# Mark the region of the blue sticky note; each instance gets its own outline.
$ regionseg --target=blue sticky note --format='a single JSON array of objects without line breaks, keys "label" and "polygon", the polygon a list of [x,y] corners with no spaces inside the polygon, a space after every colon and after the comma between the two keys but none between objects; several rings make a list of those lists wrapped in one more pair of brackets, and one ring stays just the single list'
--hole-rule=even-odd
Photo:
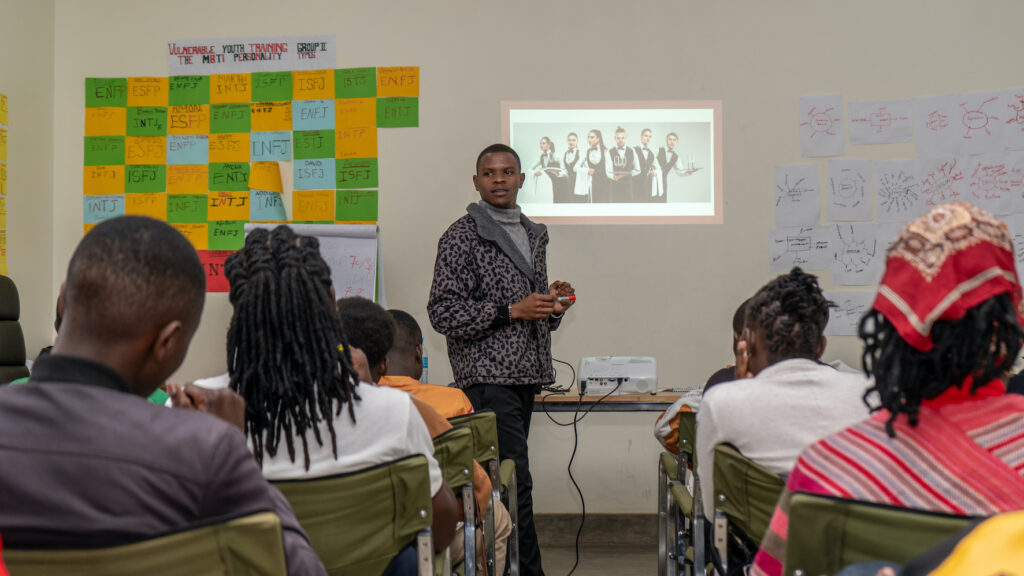
[{"label": "blue sticky note", "polygon": [[254,190],[250,192],[250,221],[283,221],[287,220],[284,204],[280,193],[269,191],[262,191]]},{"label": "blue sticky note", "polygon": [[331,158],[324,159],[314,159],[296,160],[293,166],[294,190],[318,190],[335,189],[335,159]]},{"label": "blue sticky note", "polygon": [[293,130],[335,130],[334,100],[306,100],[304,101],[294,101],[292,105],[292,114]]},{"label": "blue sticky note", "polygon": [[292,161],[292,133],[288,131],[268,131],[266,132],[252,132],[250,136],[251,148],[250,158],[251,162],[264,161]]},{"label": "blue sticky note", "polygon": [[125,214],[125,198],[123,194],[118,195],[87,195],[83,196],[83,211],[85,224],[93,224]]},{"label": "blue sticky note", "polygon": [[167,165],[184,165],[209,164],[209,135],[167,135]]}]

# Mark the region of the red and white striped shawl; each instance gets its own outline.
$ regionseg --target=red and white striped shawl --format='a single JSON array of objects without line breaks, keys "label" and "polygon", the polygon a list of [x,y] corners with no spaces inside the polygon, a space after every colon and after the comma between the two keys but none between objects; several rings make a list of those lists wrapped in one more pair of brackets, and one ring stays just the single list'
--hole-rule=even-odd
[{"label": "red and white striped shawl", "polygon": [[993,382],[971,395],[954,388],[922,405],[918,425],[910,428],[904,414],[894,422],[896,438],[889,438],[884,427],[890,413],[883,410],[867,420],[816,443],[805,450],[797,461],[755,560],[751,574],[774,576],[782,574],[788,525],[789,495],[797,491],[914,509],[969,516],[987,516],[1024,508],[1024,395],[1005,395],[1002,383]]}]

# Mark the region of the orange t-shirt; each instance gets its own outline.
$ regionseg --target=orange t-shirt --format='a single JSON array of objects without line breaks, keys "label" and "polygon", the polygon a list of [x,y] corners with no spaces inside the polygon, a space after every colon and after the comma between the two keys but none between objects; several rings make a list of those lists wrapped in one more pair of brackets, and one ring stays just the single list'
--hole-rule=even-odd
[{"label": "orange t-shirt", "polygon": [[413,378],[404,376],[382,376],[379,381],[379,385],[391,387],[404,391],[427,403],[445,418],[450,418],[474,412],[473,406],[463,391],[457,388],[428,384],[424,384]]}]

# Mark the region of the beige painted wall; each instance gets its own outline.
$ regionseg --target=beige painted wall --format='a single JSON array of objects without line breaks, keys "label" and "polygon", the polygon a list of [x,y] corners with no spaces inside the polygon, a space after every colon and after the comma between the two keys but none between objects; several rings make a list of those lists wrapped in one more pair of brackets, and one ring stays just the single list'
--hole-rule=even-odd
[{"label": "beige painted wall", "polygon": [[[971,2],[915,0],[906,2],[815,0],[710,2],[698,0],[560,2],[455,0],[440,2],[402,2],[310,0],[303,2],[181,0],[170,2],[126,0],[56,1],[53,42],[33,45],[46,56],[53,45],[53,139],[36,140],[22,162],[37,163],[21,185],[39,191],[34,200],[11,205],[30,215],[50,212],[50,180],[45,159],[52,143],[52,224],[43,217],[20,224],[15,238],[36,237],[41,255],[13,254],[12,265],[31,285],[30,350],[41,344],[49,318],[35,309],[52,300],[81,231],[83,91],[85,76],[166,75],[166,42],[173,39],[252,35],[337,34],[339,66],[420,65],[422,76],[420,128],[380,131],[380,219],[384,250],[383,270],[389,305],[411,311],[423,325],[437,237],[476,198],[470,180],[477,151],[500,136],[500,100],[564,100],[721,99],[724,106],[725,225],[713,226],[554,227],[551,231],[549,274],[574,283],[581,299],[554,338],[554,355],[574,364],[585,354],[643,354],[658,358],[662,386],[696,385],[729,360],[729,320],[736,305],[769,278],[766,238],[772,224],[772,165],[800,162],[796,99],[803,94],[839,92],[848,100],[908,97],[1024,85],[1024,70],[1017,61],[1022,4],[1011,0]],[[652,511],[656,451],[649,433],[653,414],[595,415],[584,422],[578,464],[585,472],[588,509],[597,512]],[[563,470],[572,444],[540,415],[535,421],[533,448],[538,512],[567,512],[579,509]],[[224,294],[209,295],[203,323],[178,378],[189,379],[224,370],[224,334],[231,309]],[[13,107],[34,106],[41,126],[49,126],[44,56],[39,67],[21,71],[9,94],[29,93],[11,101]],[[442,337],[426,330],[432,381],[447,382],[451,374]],[[913,157],[912,144],[849,148],[847,154],[881,160]],[[859,347],[853,338],[833,338],[826,356],[857,364]],[[30,20],[46,18],[46,8],[28,0],[16,4]],[[9,22],[1,30],[46,39],[45,24],[34,35]],[[830,273],[822,274],[823,286],[831,287]]]}]

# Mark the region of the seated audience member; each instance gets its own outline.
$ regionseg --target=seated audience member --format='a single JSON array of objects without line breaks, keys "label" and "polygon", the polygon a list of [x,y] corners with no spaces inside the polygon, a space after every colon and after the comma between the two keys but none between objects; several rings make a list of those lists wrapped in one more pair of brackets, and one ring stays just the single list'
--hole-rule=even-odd
[{"label": "seated audience member", "polygon": [[427,456],[434,504],[434,543],[438,551],[448,545],[454,533],[457,511],[454,495],[441,476],[428,430],[407,394],[358,382],[347,351],[347,342],[333,299],[330,269],[321,256],[316,238],[296,235],[290,227],[280,225],[272,230],[256,229],[249,233],[242,248],[225,261],[225,273],[230,285],[229,298],[234,310],[228,333],[228,368],[230,387],[246,399],[245,429],[254,455],[267,480],[314,478],[356,471],[414,454]]},{"label": "seated audience member", "polygon": [[[207,414],[159,407],[144,401],[182,362],[199,321],[205,297],[205,275],[191,244],[171,226],[148,218],[128,216],[101,222],[83,238],[70,260],[63,295],[65,305],[60,334],[50,354],[38,359],[28,384],[0,388],[0,429],[2,433],[0,480],[0,531],[8,548],[98,547],[120,544],[213,518],[270,509],[280,516],[289,575],[326,573],[284,497],[263,479],[238,428]],[[231,393],[210,397],[234,399],[221,414],[234,410],[241,427],[242,403]]]},{"label": "seated audience member", "polygon": [[[678,430],[679,424],[677,416],[681,412],[692,412],[699,409],[701,395],[714,386],[734,379],[734,365],[729,365],[712,374],[707,381],[700,396],[693,393],[684,394],[659,416],[655,423],[654,435],[664,448],[674,454],[678,454],[679,431]],[[732,348],[735,356],[738,341],[742,332],[745,315],[746,306],[750,299],[746,299],[737,309],[732,319],[733,335],[733,341]]]},{"label": "seated audience member", "polygon": [[713,457],[715,445],[730,444],[748,459],[779,475],[788,474],[801,451],[813,442],[867,417],[868,412],[861,399],[869,383],[864,376],[844,373],[818,362],[827,344],[823,334],[831,304],[821,292],[816,277],[795,267],[791,272],[779,276],[762,287],[748,303],[743,333],[737,345],[735,381],[709,390],[704,396],[697,417],[697,461],[706,515],[714,510]]},{"label": "seated audience member", "polygon": [[[337,305],[351,347],[365,357],[370,381],[387,387],[386,380],[410,380],[418,385],[414,390],[396,386],[410,394],[433,438],[452,428],[444,415],[434,408],[433,403],[441,399],[441,405],[450,410],[454,407],[457,414],[465,413],[458,402],[451,402],[451,396],[427,393],[427,398],[420,397],[419,392],[423,389],[437,388],[458,393],[469,404],[461,390],[452,388],[419,384],[418,377],[422,370],[419,326],[411,316],[401,311],[388,311],[369,300],[358,296],[338,300]],[[512,528],[510,515],[500,501],[494,509],[496,565],[503,568],[506,558],[507,540]],[[491,485],[488,475],[479,464],[474,463],[474,490],[479,520],[490,505]],[[453,541],[452,554],[455,563],[464,559],[464,539],[461,529]],[[481,544],[478,548],[478,558],[482,558],[483,548]],[[405,355],[397,353],[396,347],[405,351]],[[392,370],[398,371],[396,375],[391,375]],[[400,317],[402,322],[393,322]]]},{"label": "seated audience member", "polygon": [[387,355],[387,372],[379,381],[379,385],[396,388],[411,394],[429,405],[445,418],[451,418],[473,412],[473,406],[463,391],[458,388],[421,383],[423,351],[421,329],[414,317],[404,311],[392,309],[387,311],[394,323],[394,341]]},{"label": "seated audience member", "polygon": [[1022,304],[1011,239],[1006,227],[988,212],[961,201],[938,206],[906,226],[888,251],[885,272],[872,308],[861,321],[858,332],[865,345],[863,357],[865,371],[875,379],[868,401],[878,398],[874,416],[813,444],[803,452],[789,478],[755,562],[754,574],[782,574],[781,560],[785,554],[790,493],[803,492],[948,514],[986,516],[1024,508],[1024,397],[1007,393],[1000,377],[1010,369],[1021,348],[1020,316]]}]

